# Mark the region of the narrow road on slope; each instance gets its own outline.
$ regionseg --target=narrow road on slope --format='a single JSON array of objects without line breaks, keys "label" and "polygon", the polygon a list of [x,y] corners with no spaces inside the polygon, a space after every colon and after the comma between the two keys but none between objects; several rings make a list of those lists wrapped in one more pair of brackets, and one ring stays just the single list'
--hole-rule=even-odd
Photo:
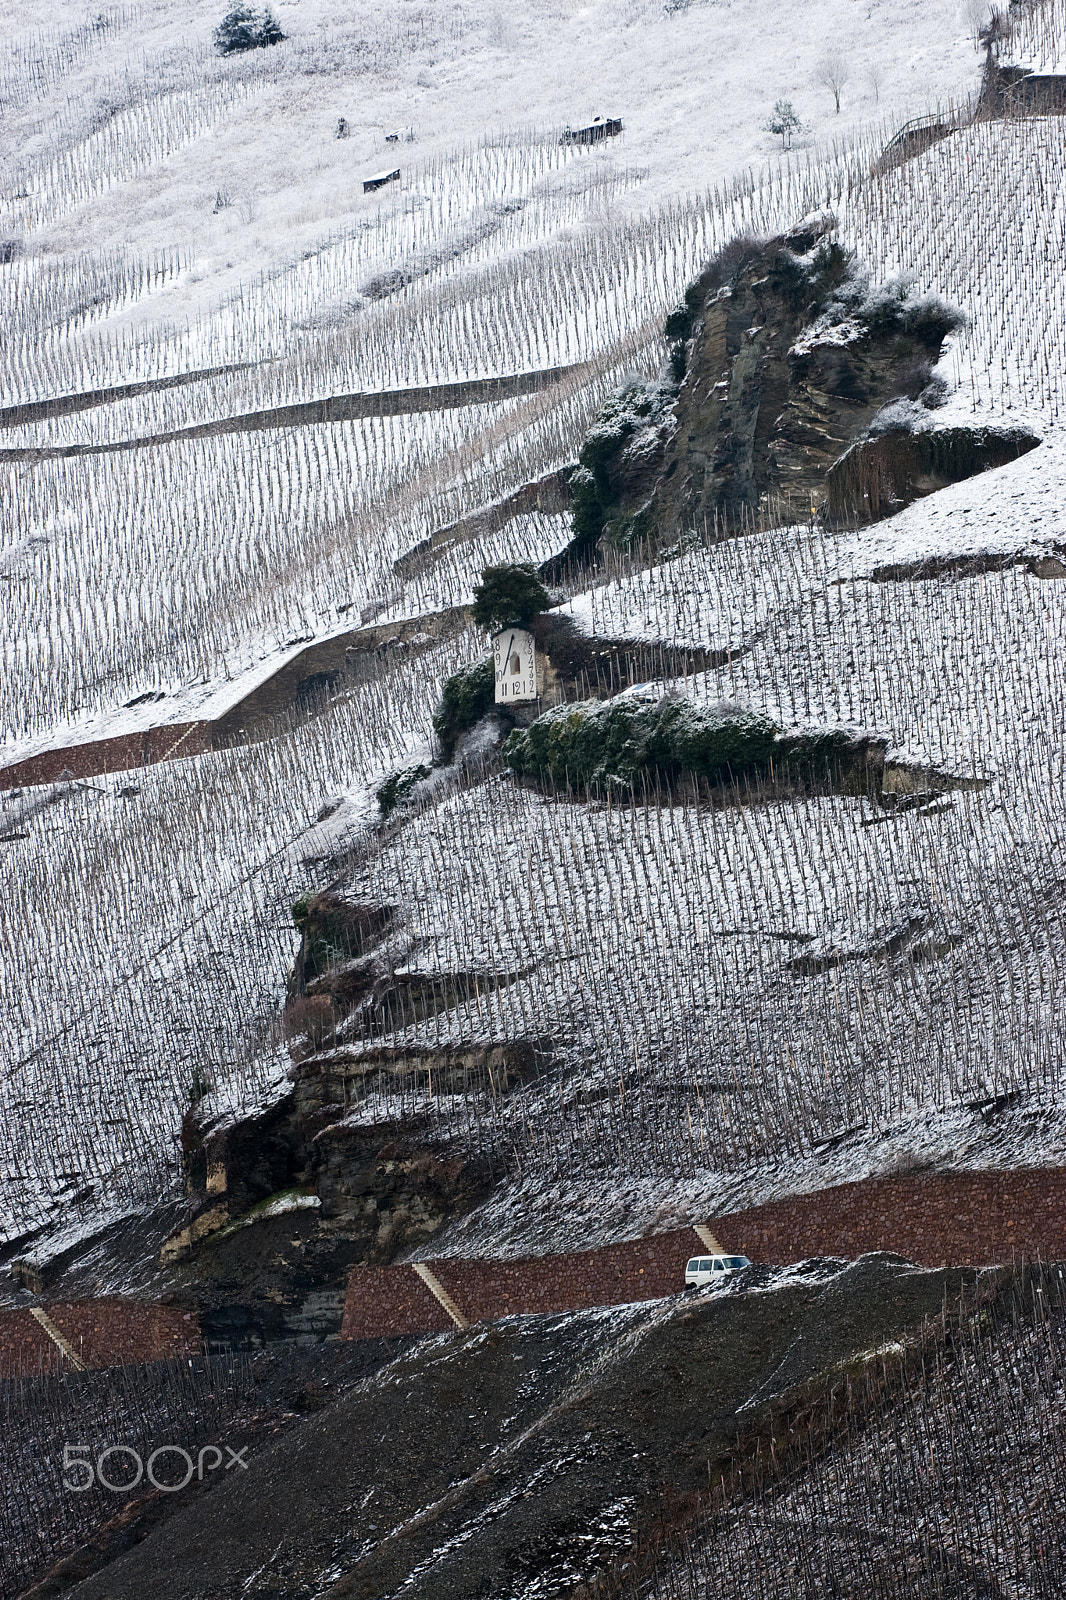
[{"label": "narrow road on slope", "polygon": [[242,362],[196,370],[179,374],[137,381],[0,407],[0,427],[16,427],[44,421],[119,402],[145,394],[159,392],[247,370],[257,363]]},{"label": "narrow road on slope", "polygon": [[[0,449],[0,461],[32,463],[141,449],[186,439],[414,413],[458,408],[466,405],[489,404],[538,392],[569,376],[577,376],[591,369],[592,363],[577,363],[514,374],[392,390],[352,392],[220,418],[149,436],[110,442]],[[127,398],[123,392],[102,390],[114,399]],[[59,402],[35,402],[45,407]],[[133,385],[129,392],[144,392]],[[70,410],[83,409],[72,404]]]}]

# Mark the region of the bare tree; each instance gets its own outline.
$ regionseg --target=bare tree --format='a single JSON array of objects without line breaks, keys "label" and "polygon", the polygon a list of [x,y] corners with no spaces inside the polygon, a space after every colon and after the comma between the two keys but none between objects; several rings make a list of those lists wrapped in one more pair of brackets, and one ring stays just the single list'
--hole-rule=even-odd
[{"label": "bare tree", "polygon": [[999,55],[1000,47],[1010,41],[1011,27],[1008,15],[1001,12],[997,6],[991,5],[984,23],[978,34],[978,45],[986,50],[986,58],[990,61]]},{"label": "bare tree", "polygon": [[873,61],[867,66],[864,76],[869,87],[875,95],[875,102],[879,102],[880,90],[884,81],[884,67],[879,61]]},{"label": "bare tree", "polygon": [[987,0],[965,0],[963,7],[963,19],[972,38],[975,50],[980,49],[980,33],[989,20],[990,5]]},{"label": "bare tree", "polygon": [[819,86],[827,89],[833,94],[836,114],[840,112],[840,99],[842,91],[850,77],[850,63],[846,52],[840,48],[833,48],[823,57],[815,69],[814,80]]}]

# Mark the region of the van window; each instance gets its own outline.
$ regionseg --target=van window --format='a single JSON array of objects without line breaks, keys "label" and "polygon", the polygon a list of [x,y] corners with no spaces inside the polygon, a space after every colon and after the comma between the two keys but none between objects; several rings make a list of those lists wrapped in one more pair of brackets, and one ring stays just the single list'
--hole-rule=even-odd
[{"label": "van window", "polygon": [[697,1257],[689,1260],[686,1266],[686,1272],[696,1272],[700,1270],[701,1263]]},{"label": "van window", "polygon": [[726,1257],[726,1264],[731,1268],[737,1270],[742,1269],[746,1264],[746,1258],[739,1256]]},{"label": "van window", "polygon": [[703,1259],[700,1263],[700,1270],[707,1272],[714,1270],[714,1263],[712,1259]]}]

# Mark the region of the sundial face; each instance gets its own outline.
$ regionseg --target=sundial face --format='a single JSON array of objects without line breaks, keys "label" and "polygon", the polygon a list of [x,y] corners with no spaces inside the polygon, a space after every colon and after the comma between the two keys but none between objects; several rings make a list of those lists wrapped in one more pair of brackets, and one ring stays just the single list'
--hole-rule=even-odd
[{"label": "sundial face", "polygon": [[535,642],[532,633],[519,628],[505,628],[493,636],[493,647],[495,682],[495,702],[503,705],[537,700]]}]

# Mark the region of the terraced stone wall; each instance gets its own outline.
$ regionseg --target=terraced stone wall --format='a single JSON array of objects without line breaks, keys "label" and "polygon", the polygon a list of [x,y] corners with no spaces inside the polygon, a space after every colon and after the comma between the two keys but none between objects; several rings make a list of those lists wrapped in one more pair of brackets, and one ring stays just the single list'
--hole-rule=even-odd
[{"label": "terraced stone wall", "polygon": [[[47,1317],[86,1368],[98,1368],[201,1355],[203,1346],[195,1313],[154,1303],[107,1297],[44,1306]],[[36,1375],[70,1370],[72,1364],[61,1348],[28,1309],[0,1310],[0,1378]]]},{"label": "terraced stone wall", "polygon": [[42,752],[0,769],[0,791],[60,782],[68,778],[83,779],[136,769],[168,759],[171,755],[184,757],[204,753],[212,748],[211,724],[201,722],[176,722],[104,739]]},{"label": "terraced stone wall", "polygon": [[[683,1288],[686,1259],[706,1249],[692,1229],[685,1230],[568,1255],[534,1257],[507,1261],[445,1259],[429,1263],[432,1273],[468,1323],[520,1313],[555,1312],[658,1298]],[[455,1323],[409,1264],[380,1268],[355,1268],[351,1274],[341,1337],[355,1338],[446,1331]]]},{"label": "terraced stone wall", "polygon": [[1013,1171],[904,1176],[843,1185],[717,1219],[711,1226],[726,1248],[742,1250],[754,1260],[785,1262],[813,1255],[855,1256],[878,1249],[896,1252],[924,1266],[993,1264],[1019,1259],[1066,1260],[1066,1169],[1022,1169]]},{"label": "terraced stone wall", "polygon": [[[1004,1263],[1017,1259],[1066,1260],[1066,1169],[899,1176],[848,1184],[710,1219],[709,1227],[724,1249],[766,1264],[783,1264],[813,1256],[855,1257],[874,1251],[891,1251],[926,1267]],[[466,1322],[479,1322],[518,1313],[556,1312],[656,1298],[680,1291],[687,1257],[707,1251],[694,1230],[685,1229],[584,1252],[507,1261],[442,1259],[427,1264]],[[354,1269],[350,1279],[341,1336],[362,1338],[445,1332],[456,1324],[410,1264]]]}]

